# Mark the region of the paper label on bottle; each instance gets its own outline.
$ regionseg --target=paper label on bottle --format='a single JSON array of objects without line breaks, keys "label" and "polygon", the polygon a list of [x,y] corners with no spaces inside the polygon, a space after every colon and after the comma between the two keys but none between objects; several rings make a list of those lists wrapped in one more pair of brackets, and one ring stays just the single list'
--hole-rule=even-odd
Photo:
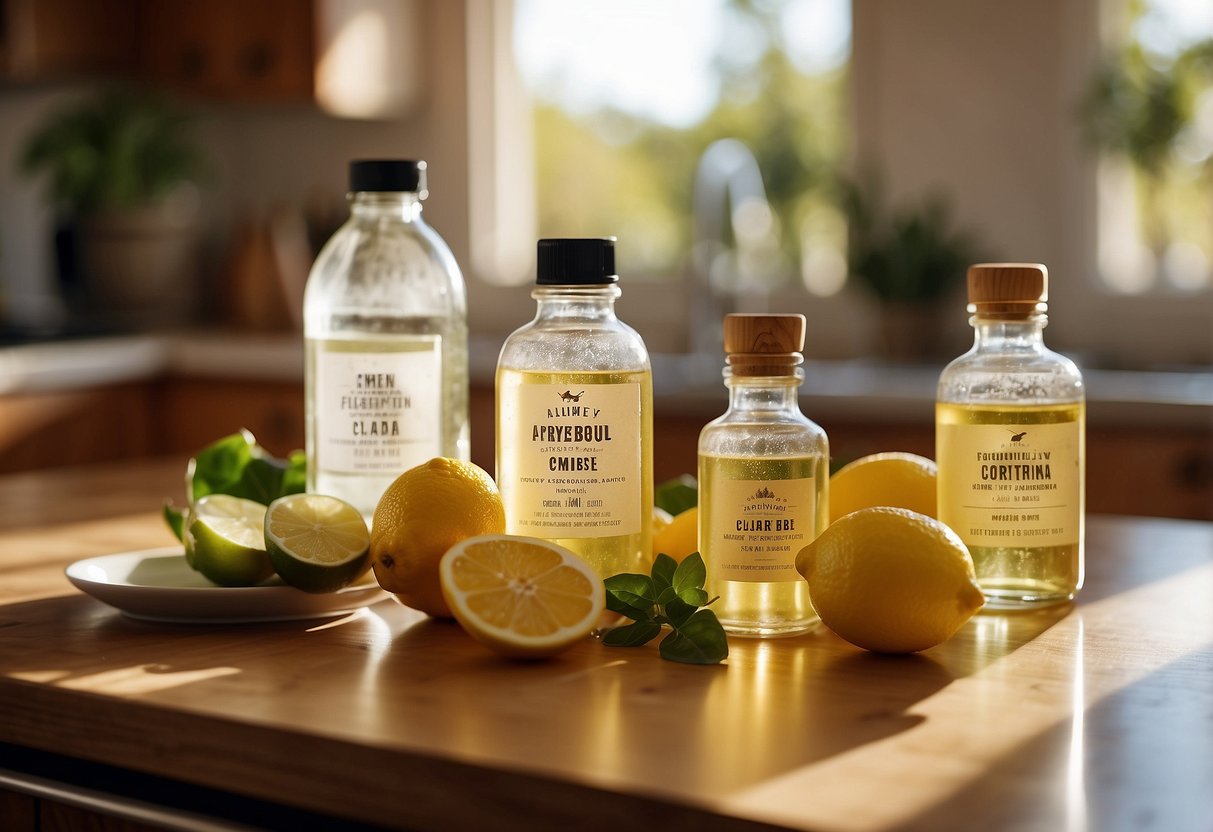
[{"label": "paper label on bottle", "polygon": [[939,474],[939,519],[953,529],[967,545],[975,547],[1047,547],[1077,544],[1080,539],[1082,505],[1081,484],[1081,435],[1078,421],[1049,424],[937,424],[937,462]]},{"label": "paper label on bottle", "polygon": [[556,384],[523,384],[500,389],[498,441],[503,443],[498,474],[506,501],[506,532],[548,538],[594,538],[636,534],[642,530],[641,390],[639,382],[608,384],[588,384],[578,389]]},{"label": "paper label on bottle", "polygon": [[363,474],[397,474],[442,453],[442,383],[440,337],[426,335],[380,343],[350,340],[315,341],[314,366],[316,463],[321,471]]},{"label": "paper label on bottle", "polygon": [[803,580],[795,567],[796,555],[815,538],[816,499],[815,477],[778,480],[722,480],[715,482],[709,495],[712,572],[714,580],[757,582],[782,582]]}]

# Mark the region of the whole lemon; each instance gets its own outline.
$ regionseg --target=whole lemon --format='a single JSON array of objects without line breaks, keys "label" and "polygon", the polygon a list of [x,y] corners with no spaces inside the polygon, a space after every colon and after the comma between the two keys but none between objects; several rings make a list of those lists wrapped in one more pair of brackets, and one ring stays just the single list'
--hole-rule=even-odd
[{"label": "whole lemon", "polygon": [[797,555],[796,568],[808,583],[811,602],[824,624],[838,636],[859,647],[879,653],[913,653],[947,641],[985,602],[976,581],[972,559],[965,545],[951,529],[933,518],[900,508],[876,507],[858,510],[837,520]]},{"label": "whole lemon", "polygon": [[691,507],[674,516],[668,524],[654,532],[652,543],[652,551],[654,559],[659,554],[665,554],[680,562],[687,556],[698,551],[698,507]]},{"label": "whole lemon", "polygon": [[439,456],[404,472],[383,493],[374,512],[370,537],[370,552],[374,573],[381,587],[397,596],[402,603],[436,617],[453,617],[440,589],[439,564],[443,554],[455,544],[471,536],[505,533],[505,521],[503,504],[494,480],[481,468],[469,462]]},{"label": "whole lemon", "polygon": [[933,460],[914,454],[902,452],[886,452],[866,456],[851,462],[832,475],[829,486],[829,515],[831,523],[851,512],[868,507],[885,506],[901,507],[931,517],[937,517],[937,467]]}]

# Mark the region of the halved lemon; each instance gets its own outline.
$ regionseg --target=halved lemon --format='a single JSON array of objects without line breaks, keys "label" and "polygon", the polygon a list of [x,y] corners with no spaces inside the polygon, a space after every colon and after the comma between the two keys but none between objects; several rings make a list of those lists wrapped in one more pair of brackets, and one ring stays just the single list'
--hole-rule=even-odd
[{"label": "halved lemon", "polygon": [[585,560],[563,547],[541,539],[506,535],[483,535],[468,538],[452,546],[443,556],[439,568],[442,592],[455,618],[472,637],[504,655],[519,657],[544,657],[558,654],[591,633],[605,607],[605,592],[603,582]]},{"label": "halved lemon", "polygon": [[369,554],[370,537],[366,524],[360,512],[351,505],[337,498],[325,495],[300,493],[278,498],[269,505],[264,518],[264,540],[273,568],[286,583],[308,592],[319,593],[332,592],[351,584],[367,572],[371,565]]}]

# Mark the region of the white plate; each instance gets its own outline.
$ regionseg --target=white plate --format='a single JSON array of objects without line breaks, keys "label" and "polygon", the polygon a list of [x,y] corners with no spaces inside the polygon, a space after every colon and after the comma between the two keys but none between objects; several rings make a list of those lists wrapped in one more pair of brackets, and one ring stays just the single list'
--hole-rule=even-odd
[{"label": "white plate", "polygon": [[180,548],[172,547],[88,558],[69,565],[65,571],[70,582],[81,590],[135,618],[159,621],[195,623],[239,623],[306,619],[340,615],[354,611],[388,597],[371,574],[355,585],[330,593],[307,593],[284,584],[276,577],[262,586],[229,588],[216,586],[188,565]]}]

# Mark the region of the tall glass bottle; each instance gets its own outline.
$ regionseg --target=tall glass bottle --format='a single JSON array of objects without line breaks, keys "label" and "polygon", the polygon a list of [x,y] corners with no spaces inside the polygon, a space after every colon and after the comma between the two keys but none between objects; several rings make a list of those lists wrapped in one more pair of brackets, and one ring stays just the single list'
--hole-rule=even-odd
[{"label": "tall glass bottle", "polygon": [[724,377],[730,394],[727,412],[704,427],[697,446],[700,495],[699,546],[707,567],[709,596],[720,596],[712,607],[724,628],[731,633],[754,636],[793,635],[813,628],[819,620],[809,601],[808,586],[794,566],[797,553],[823,530],[828,522],[828,441],[825,432],[802,414],[797,400],[804,373],[800,368],[805,332],[805,317],[797,314],[729,315],[724,319],[724,347],[728,357]]},{"label": "tall glass bottle", "polygon": [[422,218],[422,201],[427,195],[425,161],[367,160],[350,163],[351,217],[323,247],[311,271],[305,290],[304,315],[306,346],[306,435],[309,490],[343,498],[369,517],[386,487],[403,471],[436,456],[469,458],[466,299],[463,277],[448,246]]},{"label": "tall glass bottle", "polygon": [[622,572],[647,571],[651,545],[652,469],[652,377],[647,350],[639,335],[616,317],[614,303],[621,293],[614,263],[614,238],[598,239],[545,239],[538,242],[537,285],[532,295],[537,302],[536,318],[507,337],[500,354],[496,379],[496,476],[505,506],[507,532],[553,540],[584,557],[603,578]]},{"label": "tall glass bottle", "polygon": [[976,336],[973,348],[946,366],[939,380],[936,410],[936,443],[939,519],[955,530],[969,547],[989,610],[1020,609],[1067,601],[1081,588],[1084,576],[1085,400],[1082,376],[1072,361],[1046,348],[1043,339],[1047,294],[1047,270],[1043,265],[1010,263],[973,265],[968,272],[969,309]]}]

